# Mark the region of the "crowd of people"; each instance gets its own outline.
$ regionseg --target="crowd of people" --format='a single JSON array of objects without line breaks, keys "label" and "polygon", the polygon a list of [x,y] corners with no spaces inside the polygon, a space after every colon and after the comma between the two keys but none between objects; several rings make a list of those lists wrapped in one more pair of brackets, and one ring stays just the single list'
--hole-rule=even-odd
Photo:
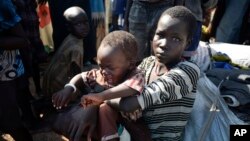
[{"label": "crowd of people", "polygon": [[[203,35],[202,26],[209,25],[209,37],[214,37],[215,41],[242,44],[249,44],[249,20],[250,0],[233,1],[235,0],[202,0],[119,0],[95,2],[88,0],[69,0],[65,1],[45,0],[5,0],[0,2],[0,133],[8,133],[17,141],[33,141],[30,132],[36,124],[45,122],[36,115],[36,107],[32,104],[39,100],[41,108],[53,109],[45,114],[51,129],[57,133],[65,136],[74,141],[86,140],[117,141],[121,139],[119,129],[120,125],[127,130],[133,141],[170,140],[182,140],[182,134],[187,123],[194,104],[197,84],[201,71],[198,65],[191,60]],[[39,19],[36,12],[37,4],[42,5],[48,3],[52,20],[54,49],[49,55],[45,50],[39,32]],[[99,20],[93,20],[94,12],[98,11],[98,18],[103,16],[103,10],[112,3],[112,21],[108,27],[110,32],[103,38],[101,42],[97,44],[97,22],[104,22]],[[33,79],[35,86],[36,97],[31,93],[29,77]],[[230,22],[233,9],[237,7],[238,13],[233,12],[235,22]],[[40,63],[48,64],[41,74]],[[213,11],[213,16],[206,16]],[[97,10],[91,13],[91,8]],[[109,17],[105,17],[107,21]]]}]

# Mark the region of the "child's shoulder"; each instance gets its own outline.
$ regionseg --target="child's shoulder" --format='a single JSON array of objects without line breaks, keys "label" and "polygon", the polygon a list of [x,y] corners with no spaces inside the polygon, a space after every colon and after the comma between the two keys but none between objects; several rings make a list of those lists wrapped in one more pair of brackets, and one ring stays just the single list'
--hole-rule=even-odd
[{"label": "child's shoulder", "polygon": [[139,69],[144,70],[148,69],[152,64],[153,63],[155,62],[155,56],[150,56],[144,59],[143,60],[138,66]]},{"label": "child's shoulder", "polygon": [[188,73],[190,73],[197,74],[199,77],[200,73],[200,69],[197,64],[189,60],[187,61],[182,61],[177,64],[175,68],[172,69],[176,70],[174,69],[180,69]]}]

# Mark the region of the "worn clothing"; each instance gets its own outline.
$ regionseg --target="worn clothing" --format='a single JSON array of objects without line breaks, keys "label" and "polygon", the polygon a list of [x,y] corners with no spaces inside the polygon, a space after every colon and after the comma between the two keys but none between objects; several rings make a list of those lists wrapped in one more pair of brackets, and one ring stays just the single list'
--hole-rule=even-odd
[{"label": "worn clothing", "polygon": [[[116,138],[120,137],[119,136],[117,132],[118,132],[117,122],[121,122],[120,121],[122,117],[121,117],[118,112],[111,108],[106,104],[102,104],[100,107],[99,112],[99,117],[98,128],[101,140],[104,141]],[[131,73],[126,80],[122,83],[119,85],[125,85],[137,91],[139,92],[137,93],[141,93],[144,87],[145,82],[144,75],[140,70],[136,69],[135,71],[131,72]],[[135,116],[132,114],[128,116]],[[112,121],[114,122],[109,122]]]},{"label": "worn clothing", "polygon": [[[42,41],[40,38],[39,25],[39,18],[36,9],[37,5],[36,0],[14,0],[14,4],[15,4],[17,8],[17,12],[20,16],[22,19],[21,23],[26,34],[31,44],[31,50],[34,54],[32,57],[36,59],[43,51],[44,54],[45,50]],[[29,54],[31,54],[30,51]],[[38,59],[40,59],[39,57]]]},{"label": "worn clothing", "polygon": [[[12,50],[5,50],[0,47],[0,88],[1,92],[0,97],[0,131],[10,134],[14,139],[18,141],[23,140],[32,141],[32,138],[27,129],[23,126],[20,115],[16,97],[21,89],[23,89],[24,82],[23,79],[24,69],[20,54],[18,49]],[[4,36],[6,32],[20,22],[21,18],[17,14],[14,6],[10,0],[2,0],[0,3],[0,38]]]},{"label": "worn clothing", "polygon": [[50,96],[55,92],[60,90],[63,89],[64,85],[73,77],[71,73],[72,72],[71,67],[71,66],[74,62],[82,71],[83,69],[83,58],[84,54],[83,49],[83,43],[82,39],[79,39],[74,36],[70,34],[70,35],[67,36],[59,49],[53,57],[46,71],[45,72],[43,83],[43,88],[44,94]]},{"label": "worn clothing", "polygon": [[188,61],[184,61],[180,62],[169,71],[161,76],[156,80],[150,83],[148,81],[153,68],[155,64],[155,57],[152,56],[145,59],[144,60],[139,67],[147,72],[145,77],[147,85],[146,84],[144,91],[138,96],[138,100],[141,107],[143,111],[143,117],[150,130],[152,139],[158,141],[175,140],[180,140],[184,128],[186,124],[190,114],[195,98],[196,89],[198,78],[199,80],[200,71],[197,65],[193,63]]},{"label": "worn clothing", "polygon": [[[98,123],[98,131],[100,134],[99,138],[103,137],[106,138],[106,137],[111,135],[112,138],[116,138],[118,137],[117,130],[116,122],[114,122],[113,126],[106,121],[110,121],[109,117],[110,119],[111,117],[112,121],[116,121],[118,113],[112,110],[105,108],[107,105],[105,104],[106,106],[101,106],[99,110],[99,118],[100,116]],[[143,74],[140,70],[136,69],[135,70],[128,74],[126,80],[119,85],[126,85],[133,89],[138,90],[138,92],[142,92],[140,91],[143,90],[144,84],[144,76]],[[64,135],[67,135],[65,128],[69,128],[64,125],[66,118],[72,115],[72,112],[79,112],[82,107],[81,108],[77,102],[77,105],[75,105],[70,109],[60,113],[57,115],[56,120],[53,124],[53,128],[58,132],[59,132]],[[87,75],[88,72],[92,72],[96,74],[97,77],[102,77],[100,74],[100,70],[96,69],[86,72],[82,72],[81,74],[84,84],[84,92],[87,93],[101,92],[111,87],[101,86],[97,84],[93,86],[91,86],[88,80],[89,80],[90,75]],[[78,117],[73,118],[77,118],[76,122],[80,121]],[[104,118],[104,115],[108,115],[109,116],[105,116],[107,118]]]},{"label": "worn clothing", "polygon": [[88,17],[89,21],[90,31],[87,36],[87,37],[83,39],[84,45],[84,51],[85,53],[84,58],[84,62],[87,61],[89,61],[95,57],[96,55],[95,35],[91,14],[90,0],[59,0],[61,1],[55,0],[48,0],[51,18],[53,30],[53,34],[54,50],[56,52],[58,50],[62,43],[69,33],[70,32],[65,29],[67,29],[66,24],[63,24],[66,22],[64,17],[63,14],[66,9],[72,6],[78,6],[82,8],[86,13]]},{"label": "worn clothing", "polygon": [[0,81],[8,81],[16,79],[18,77],[19,77],[24,74],[24,69],[20,53],[19,54],[19,50],[6,50],[0,49],[0,59],[1,57],[0,64]]},{"label": "worn clothing", "polygon": [[5,1],[0,1],[0,31],[2,31],[8,29],[12,27],[20,21],[21,19],[16,13],[15,9],[11,1],[9,0],[3,0]]},{"label": "worn clothing", "polygon": [[[145,82],[144,78],[144,74],[138,69],[135,69],[127,75],[127,79],[119,85],[125,85],[139,92],[139,94],[143,90]],[[104,90],[112,87],[111,85],[107,84],[107,86],[98,86],[98,84],[94,85],[96,86],[91,86],[88,81],[90,76],[86,75],[88,74],[88,70],[87,72],[82,72],[81,74],[84,84],[84,88],[88,93],[93,92],[99,92],[104,91]],[[101,70],[96,69],[90,70],[98,76],[96,77],[102,77],[100,71]]]},{"label": "worn clothing", "polygon": [[40,39],[39,26],[39,19],[36,10],[37,5],[35,0],[15,0],[14,3],[16,5],[17,9],[17,13],[22,17],[22,21],[21,21],[24,31],[25,31],[28,38],[31,39],[35,40]]},{"label": "worn clothing", "polygon": [[13,80],[5,81],[0,81],[0,88],[1,92],[0,97],[0,131],[1,129],[5,130],[9,130],[22,127],[21,120],[17,103],[17,94],[20,94],[24,86],[23,82],[24,76],[20,76]]},{"label": "worn clothing", "polygon": [[[0,59],[1,57],[0,64],[0,81],[9,81],[14,79],[24,74],[24,69],[22,61],[19,50],[4,50],[0,48]],[[13,4],[12,5],[11,1],[7,0],[8,1],[1,1],[0,4],[0,32],[1,30],[0,36],[4,36],[4,32],[3,31],[8,29],[10,28],[19,22],[20,22],[21,18],[16,14]],[[8,16],[7,18],[4,16]]]}]

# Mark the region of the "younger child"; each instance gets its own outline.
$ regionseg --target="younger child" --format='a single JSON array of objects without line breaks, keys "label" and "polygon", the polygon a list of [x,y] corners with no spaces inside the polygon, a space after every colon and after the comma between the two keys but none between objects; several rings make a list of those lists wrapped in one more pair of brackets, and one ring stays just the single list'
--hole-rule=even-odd
[{"label": "younger child", "polygon": [[[144,76],[136,67],[137,44],[136,40],[133,35],[127,32],[123,31],[115,31],[108,34],[103,40],[98,50],[97,57],[97,62],[100,68],[98,69],[94,69],[88,72],[83,72],[73,77],[69,83],[65,85],[64,89],[53,94],[52,98],[54,106],[58,109],[60,109],[68,104],[73,98],[77,89],[75,88],[82,89],[80,88],[87,90],[88,93],[92,93],[101,92],[98,94],[103,95],[103,99],[98,104],[107,99],[111,99],[119,97],[124,97],[134,95],[142,92],[144,84]],[[95,81],[89,81],[94,78],[95,78]]]},{"label": "younger child", "polygon": [[66,37],[61,46],[53,57],[45,73],[43,81],[43,89],[44,93],[46,96],[50,96],[55,92],[62,89],[65,83],[66,83],[75,75],[79,73],[83,70],[83,55],[84,57],[83,41],[82,39],[88,34],[89,30],[89,25],[87,16],[84,10],[79,7],[75,6],[67,9],[64,13],[65,20],[67,21],[68,30],[70,31],[70,34]]}]

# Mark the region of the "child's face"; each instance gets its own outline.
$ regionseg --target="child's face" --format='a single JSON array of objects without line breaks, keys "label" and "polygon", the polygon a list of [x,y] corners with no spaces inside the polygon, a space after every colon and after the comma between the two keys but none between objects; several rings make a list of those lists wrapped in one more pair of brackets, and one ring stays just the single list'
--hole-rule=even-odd
[{"label": "child's face", "polygon": [[86,15],[79,15],[77,16],[71,21],[69,27],[70,25],[70,30],[73,35],[80,39],[86,37],[89,31],[89,24],[88,19]]},{"label": "child's face", "polygon": [[179,19],[170,17],[169,15],[163,15],[159,20],[155,34],[153,40],[153,50],[156,57],[158,61],[166,65],[180,60],[181,57],[184,50],[188,44],[189,43],[188,38],[188,34],[187,25]]},{"label": "child's face", "polygon": [[130,69],[131,67],[131,63],[127,60],[125,54],[120,50],[122,49],[107,47],[103,48],[99,48],[97,55],[97,60],[98,64],[100,67],[101,73],[106,83],[112,86],[114,86],[122,82],[125,76]]}]

